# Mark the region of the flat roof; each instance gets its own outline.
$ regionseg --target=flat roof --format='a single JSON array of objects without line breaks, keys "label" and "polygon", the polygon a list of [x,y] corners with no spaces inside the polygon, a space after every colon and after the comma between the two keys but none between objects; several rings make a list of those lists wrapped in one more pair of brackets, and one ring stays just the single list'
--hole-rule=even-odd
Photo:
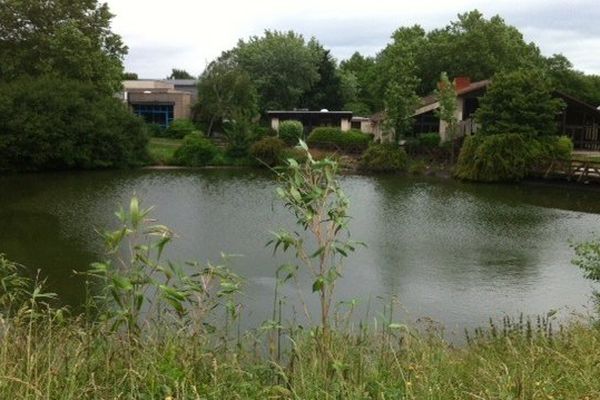
[{"label": "flat roof", "polygon": [[267,111],[267,115],[299,115],[303,114],[310,115],[335,115],[352,116],[353,112],[351,111],[320,111],[312,110],[314,111],[306,110],[288,110],[290,111],[282,110],[275,110],[273,111]]}]

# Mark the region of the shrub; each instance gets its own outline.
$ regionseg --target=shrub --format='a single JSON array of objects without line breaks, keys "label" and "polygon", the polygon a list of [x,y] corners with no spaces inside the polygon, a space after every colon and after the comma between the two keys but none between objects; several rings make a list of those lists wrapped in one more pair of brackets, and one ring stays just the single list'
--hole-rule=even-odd
[{"label": "shrub", "polygon": [[412,175],[424,175],[427,171],[427,165],[425,161],[423,160],[419,160],[412,162],[409,167],[409,173]]},{"label": "shrub", "polygon": [[427,133],[421,134],[418,138],[419,145],[421,148],[428,149],[433,149],[439,147],[441,140],[439,133],[435,132],[430,132],[432,133]]},{"label": "shrub", "polygon": [[0,118],[0,168],[14,170],[28,170],[123,167],[129,165],[139,165],[147,160],[147,131],[142,120],[134,115],[116,98],[102,93],[92,84],[66,79],[47,76],[43,77],[18,79],[11,82],[0,84],[0,114],[11,118]]},{"label": "shrub", "polygon": [[164,136],[170,138],[181,139],[197,130],[196,126],[195,126],[191,120],[187,119],[175,119],[171,124],[164,132]]},{"label": "shrub", "polygon": [[236,120],[228,121],[224,126],[224,135],[228,143],[226,153],[228,157],[235,158],[246,158],[248,155],[248,151],[251,145],[257,138],[254,126],[250,120],[242,116]]},{"label": "shrub", "polygon": [[285,146],[285,142],[277,137],[265,137],[252,145],[250,149],[250,155],[256,158],[260,161],[270,166],[276,165],[280,159],[281,153]]},{"label": "shrub", "polygon": [[338,149],[350,152],[362,152],[368,147],[373,137],[356,130],[351,130],[343,133],[340,128],[325,127],[321,127],[313,130],[307,139],[307,143],[315,147],[330,149]]},{"label": "shrub", "polygon": [[287,160],[292,159],[299,163],[303,163],[307,161],[308,156],[306,151],[299,147],[288,148],[283,149],[280,155],[280,160]]},{"label": "shrub", "polygon": [[529,171],[531,164],[530,144],[520,134],[499,134],[486,136],[480,135],[470,136],[466,138],[461,150],[456,168],[455,175],[460,179],[487,182],[510,181],[517,181],[525,177]]},{"label": "shrub", "polygon": [[393,144],[377,144],[369,146],[369,147],[362,156],[360,164],[361,169],[373,172],[393,172],[405,170],[407,163],[407,156],[405,151],[401,148]]},{"label": "shrub", "polygon": [[193,133],[188,135],[184,138],[183,143],[175,152],[174,159],[175,164],[179,165],[195,167],[196,166],[204,166],[212,162],[212,161],[218,153],[218,150],[214,144],[200,133]]},{"label": "shrub", "polygon": [[293,120],[290,120],[281,122],[279,129],[279,137],[285,142],[290,145],[294,145],[298,144],[299,140],[304,138],[304,128],[301,122]]},{"label": "shrub", "polygon": [[165,128],[157,124],[149,123],[151,124],[146,124],[146,128],[149,135],[149,136],[154,137],[165,137]]}]

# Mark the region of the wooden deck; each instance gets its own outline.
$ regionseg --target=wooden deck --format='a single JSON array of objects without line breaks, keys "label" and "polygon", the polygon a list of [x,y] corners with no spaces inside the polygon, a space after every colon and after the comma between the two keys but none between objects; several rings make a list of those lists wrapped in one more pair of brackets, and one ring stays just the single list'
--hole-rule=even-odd
[{"label": "wooden deck", "polygon": [[565,179],[572,182],[589,183],[593,182],[600,183],[600,161],[575,160],[567,161],[561,161],[553,160],[545,168],[538,168],[538,172],[543,178],[550,179]]}]

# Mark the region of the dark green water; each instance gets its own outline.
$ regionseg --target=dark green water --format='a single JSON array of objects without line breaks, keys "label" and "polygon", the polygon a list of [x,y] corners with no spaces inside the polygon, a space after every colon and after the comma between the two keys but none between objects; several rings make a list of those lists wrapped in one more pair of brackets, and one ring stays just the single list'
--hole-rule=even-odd
[{"label": "dark green water", "polygon": [[[360,299],[365,306],[371,298],[371,317],[383,307],[381,297],[397,296],[402,305],[397,318],[412,323],[422,317],[443,323],[450,332],[485,324],[490,316],[540,314],[556,308],[565,317],[572,311],[586,311],[592,287],[570,263],[573,254],[568,241],[587,239],[600,230],[600,192],[572,188],[520,185],[468,185],[450,181],[414,180],[405,177],[343,177],[343,185],[352,202],[351,213],[354,218],[351,225],[353,237],[369,244],[351,257],[339,287],[339,299]],[[201,171],[133,171],[37,174],[0,177],[0,251],[33,269],[40,268],[51,286],[66,303],[75,306],[81,303],[83,295],[82,281],[71,272],[85,269],[90,262],[101,258],[102,244],[94,230],[115,226],[114,211],[135,192],[149,205],[156,205],[156,217],[176,231],[180,237],[168,251],[168,256],[178,260],[219,261],[221,252],[244,255],[232,261],[234,270],[247,279],[244,300],[246,322],[253,326],[270,316],[275,270],[283,258],[274,258],[265,244],[270,238],[269,231],[291,226],[292,220],[277,202],[274,193],[275,184],[267,174],[239,170],[205,170]],[[293,308],[293,288],[285,288],[289,309]]]}]

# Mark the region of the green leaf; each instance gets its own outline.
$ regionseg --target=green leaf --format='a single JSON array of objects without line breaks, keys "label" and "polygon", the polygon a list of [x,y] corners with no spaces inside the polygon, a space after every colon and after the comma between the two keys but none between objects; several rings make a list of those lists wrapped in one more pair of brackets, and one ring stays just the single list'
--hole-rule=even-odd
[{"label": "green leaf", "polygon": [[325,282],[323,278],[323,277],[319,276],[313,283],[312,288],[313,293],[316,292],[320,291],[324,288]]}]

